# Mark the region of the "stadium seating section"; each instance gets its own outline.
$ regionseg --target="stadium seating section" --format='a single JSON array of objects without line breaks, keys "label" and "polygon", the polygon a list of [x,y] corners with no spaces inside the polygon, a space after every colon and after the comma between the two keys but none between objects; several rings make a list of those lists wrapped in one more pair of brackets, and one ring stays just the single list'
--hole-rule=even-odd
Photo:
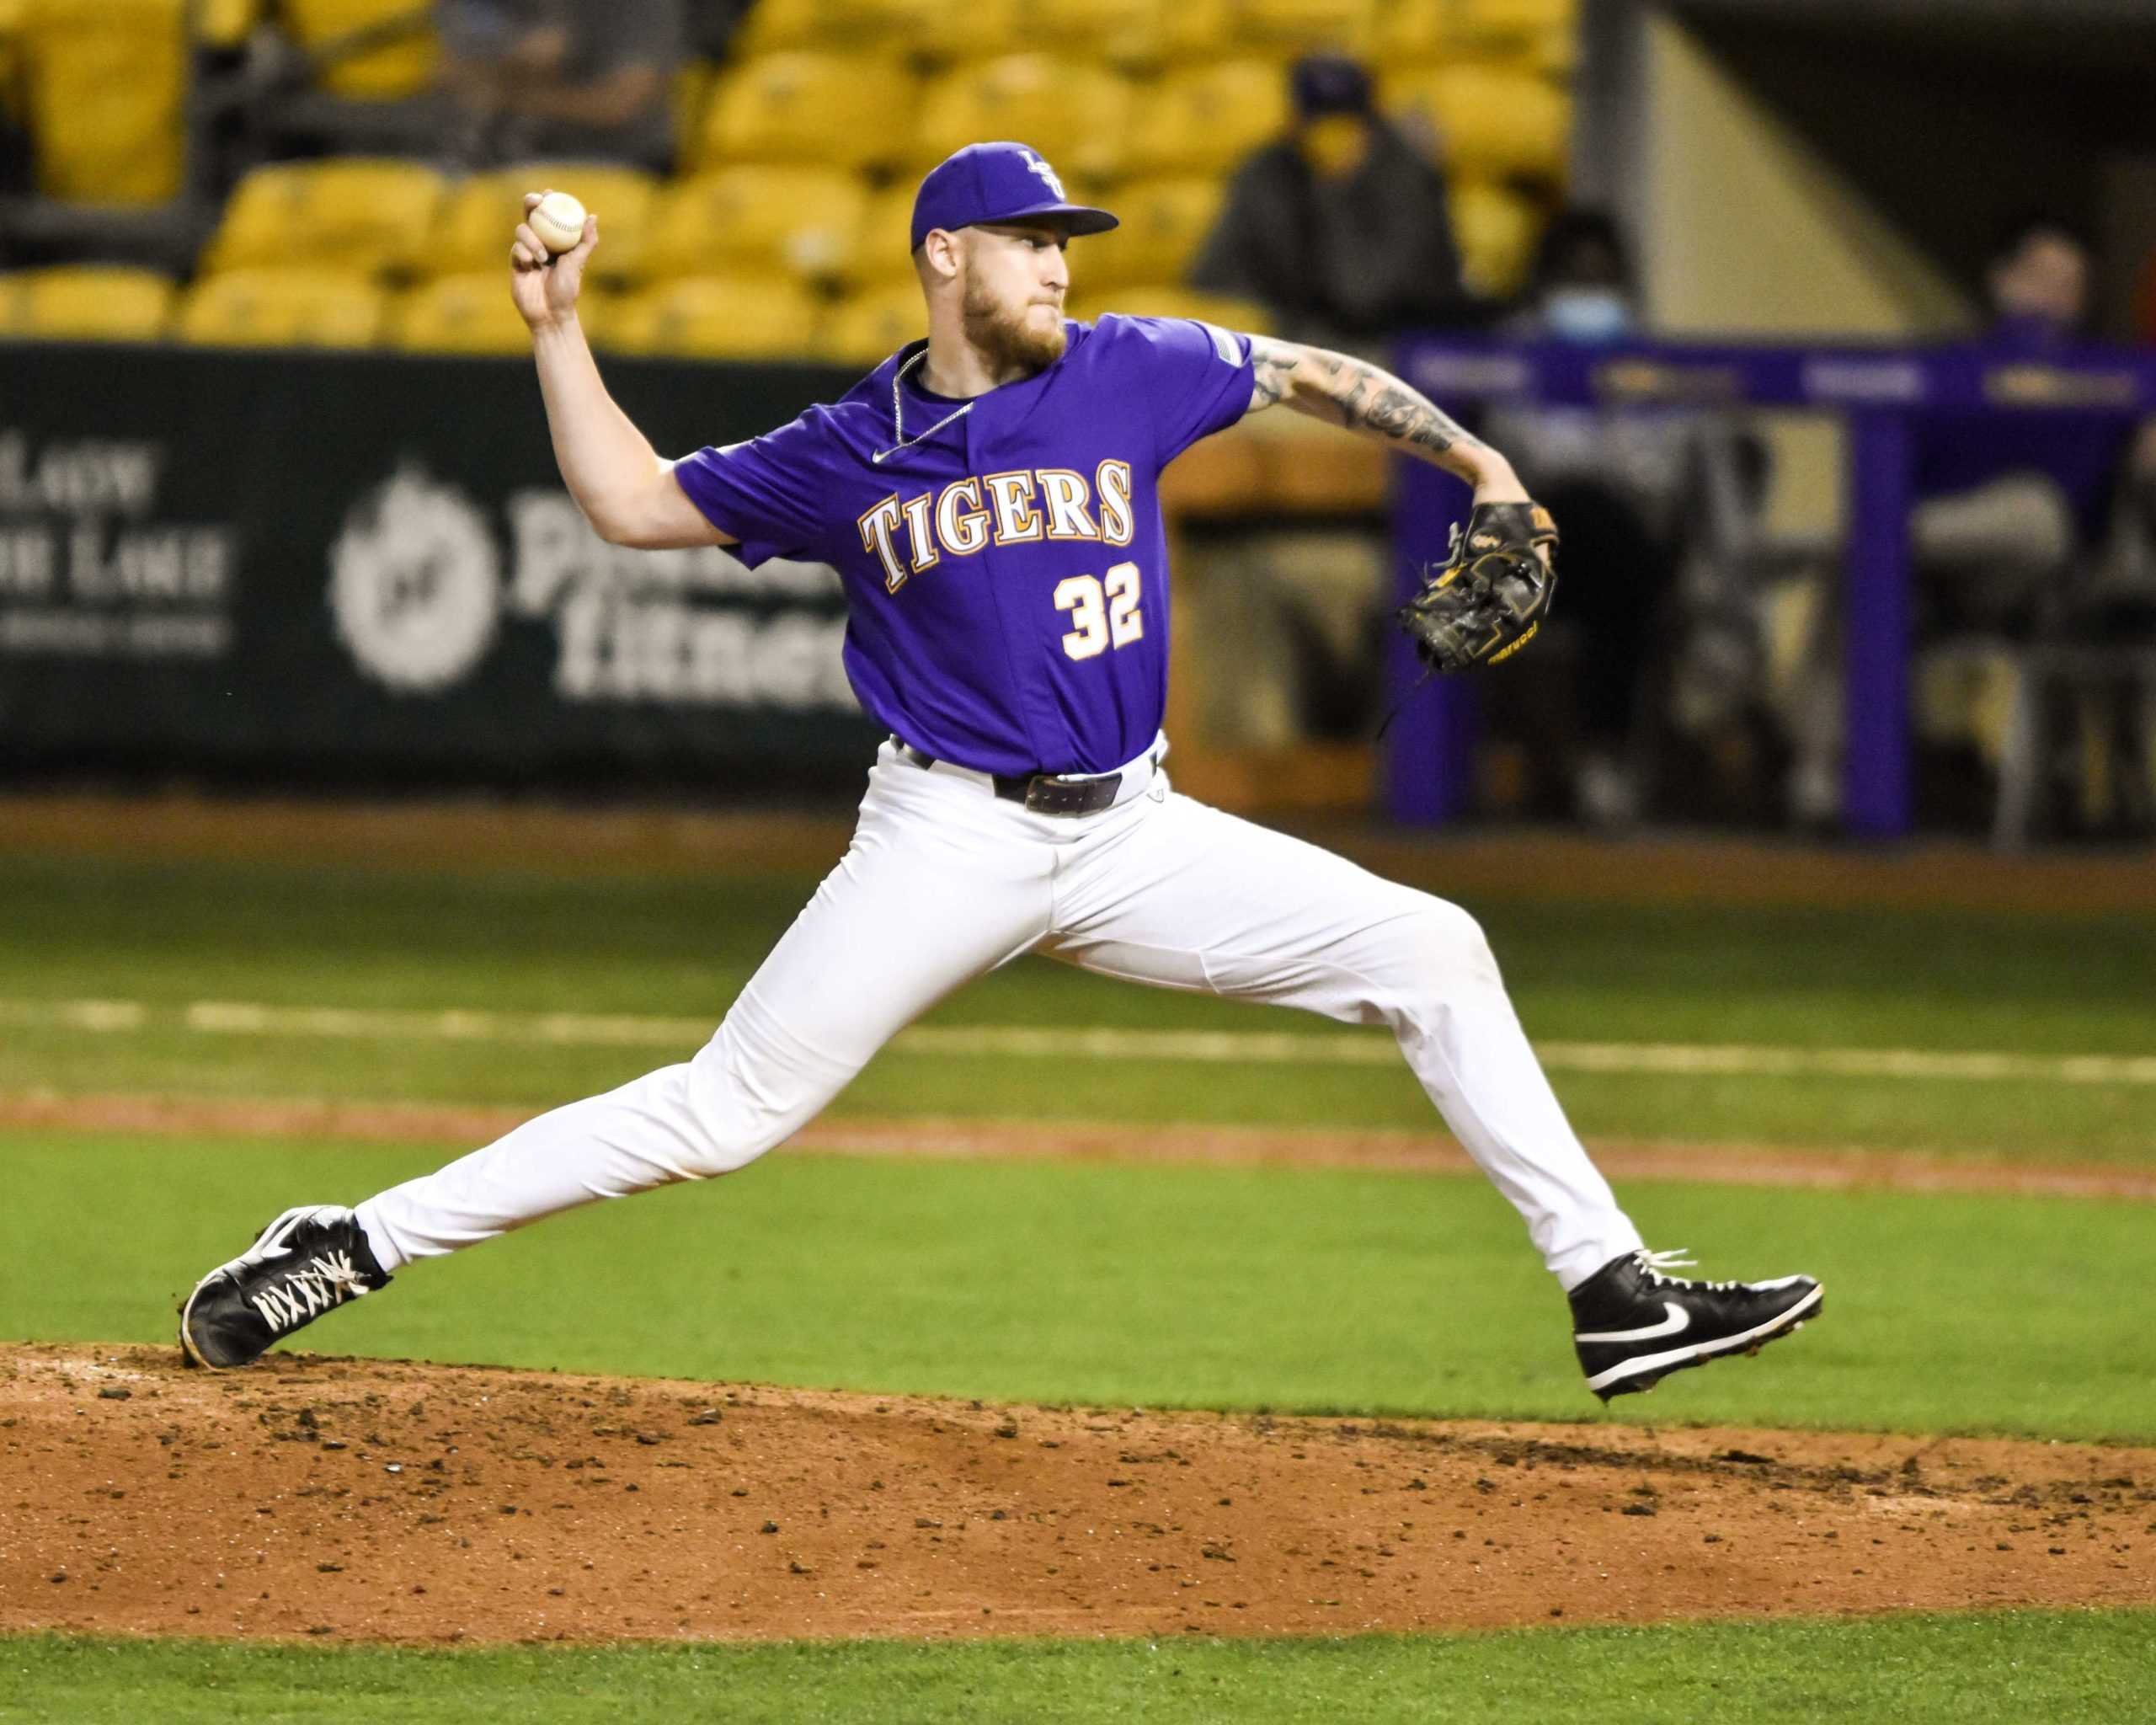
[{"label": "stadium seating section", "polygon": [[15,337],[66,340],[157,340],[167,335],[176,298],[173,285],[162,276],[145,270],[109,266],[88,265],[24,270],[0,277],[0,334]]},{"label": "stadium seating section", "polygon": [[[515,352],[525,344],[501,267],[526,190],[570,190],[600,216],[585,322],[597,343],[620,353],[876,360],[921,329],[906,233],[917,175],[950,149],[978,137],[1019,136],[1042,149],[1081,195],[1113,202],[1124,225],[1076,253],[1073,309],[1174,312],[1262,328],[1262,312],[1191,293],[1181,285],[1236,163],[1286,124],[1288,62],[1312,47],[1340,47],[1377,67],[1381,104],[1445,163],[1470,287],[1492,297],[1516,290],[1565,176],[1579,0],[757,0],[723,64],[693,63],[674,83],[678,173],[667,181],[622,166],[558,162],[457,179],[410,161],[344,158],[270,164],[247,175],[230,195],[187,286],[143,270],[89,265],[0,274],[0,338],[367,346],[462,353]],[[29,126],[41,194],[72,202],[142,206],[172,200],[185,183],[188,78],[196,45],[232,51],[273,25],[307,56],[318,88],[354,103],[397,102],[429,89],[440,61],[426,0],[0,0],[0,109]]]},{"label": "stadium seating section", "polygon": [[253,347],[266,346],[366,347],[380,340],[384,327],[385,296],[365,278],[334,270],[294,268],[237,268],[205,277],[183,300],[173,331],[180,340],[200,345]]},{"label": "stadium seating section", "polygon": [[67,201],[134,205],[161,203],[179,192],[184,163],[183,120],[189,57],[185,0],[22,0],[14,8],[20,105],[36,143],[39,191]]}]

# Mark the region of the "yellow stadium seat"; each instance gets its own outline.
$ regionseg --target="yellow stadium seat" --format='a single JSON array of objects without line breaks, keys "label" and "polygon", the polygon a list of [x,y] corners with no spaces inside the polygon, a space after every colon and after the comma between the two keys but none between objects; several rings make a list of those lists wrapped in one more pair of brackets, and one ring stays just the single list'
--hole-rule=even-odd
[{"label": "yellow stadium seat", "polygon": [[1224,186],[1217,178],[1193,177],[1139,182],[1118,190],[1107,201],[1122,223],[1117,229],[1074,243],[1071,251],[1073,280],[1089,291],[1110,286],[1179,280],[1185,276],[1194,253],[1211,230],[1222,202]]},{"label": "yellow stadium seat", "polygon": [[1125,70],[1157,66],[1165,55],[1165,15],[1176,8],[1166,0],[1033,0],[1026,10],[1024,27],[1027,45],[1076,58],[1097,60]]},{"label": "yellow stadium seat", "polygon": [[525,193],[557,189],[574,194],[600,222],[600,238],[590,267],[593,279],[611,281],[642,276],[648,232],[659,192],[658,180],[641,169],[604,163],[531,163],[467,179],[444,195],[424,259],[428,274],[446,275],[507,269],[515,227],[522,216]]},{"label": "yellow stadium seat", "polygon": [[1321,49],[1366,56],[1374,43],[1378,8],[1374,0],[1237,0],[1234,34],[1243,50],[1285,56]]},{"label": "yellow stadium seat", "polygon": [[1238,0],[1165,0],[1155,28],[1155,45],[1164,58],[1172,61],[1209,61],[1234,57],[1241,51],[1237,46]]},{"label": "yellow stadium seat", "polygon": [[[426,8],[410,0],[280,0],[281,16],[297,42],[313,54],[364,30],[382,29],[386,38],[380,45],[326,66],[319,86],[332,93],[357,100],[388,100],[421,94],[432,86],[439,67],[440,43],[424,16]],[[417,19],[411,30],[393,30],[400,22]]]},{"label": "yellow stadium seat", "polygon": [[385,303],[382,292],[366,279],[324,269],[237,270],[204,279],[184,297],[175,328],[179,339],[195,344],[228,346],[314,346],[341,348],[371,346],[380,337]]},{"label": "yellow stadium seat", "polygon": [[616,303],[605,323],[604,345],[615,351],[717,358],[785,358],[807,356],[814,349],[820,307],[815,298],[785,278],[767,274],[688,276],[662,283]]},{"label": "yellow stadium seat", "polygon": [[[405,350],[464,354],[522,354],[530,352],[531,334],[511,300],[506,272],[491,271],[439,277],[408,291],[394,306],[388,323],[391,344]],[[596,339],[595,325],[604,326],[603,306],[579,301],[579,320]]]},{"label": "yellow stadium seat", "polygon": [[1466,285],[1475,292],[1488,298],[1508,298],[1523,285],[1542,225],[1541,212],[1534,202],[1502,184],[1472,179],[1455,179],[1449,190],[1449,208]]},{"label": "yellow stadium seat", "polygon": [[1580,0],[1452,0],[1456,34],[1463,42],[1481,45],[1521,42],[1550,31],[1570,33],[1577,29]]},{"label": "yellow stadium seat", "polygon": [[914,46],[949,8],[942,0],[756,0],[734,45],[743,58],[805,48],[851,53],[875,48],[899,52]]},{"label": "yellow stadium seat", "polygon": [[1568,93],[1524,70],[1470,63],[1397,75],[1384,82],[1385,105],[1396,114],[1432,127],[1441,146],[1441,164],[1449,174],[1484,178],[1521,176],[1558,183],[1565,177],[1572,115]]},{"label": "yellow stadium seat", "polygon": [[1027,0],[963,0],[963,3],[951,3],[931,8],[909,46],[930,61],[942,66],[998,57],[1040,45]]},{"label": "yellow stadium seat", "polygon": [[704,166],[734,162],[818,163],[857,168],[893,164],[905,153],[912,133],[919,93],[917,82],[902,65],[890,59],[808,53],[763,55],[725,76],[712,101],[699,160]]},{"label": "yellow stadium seat", "polygon": [[1476,57],[1506,60],[1544,76],[1568,77],[1577,64],[1579,32],[1577,0],[1455,0],[1453,29],[1459,48]]},{"label": "yellow stadium seat", "polygon": [[907,343],[926,334],[926,313],[918,285],[909,281],[893,283],[843,300],[825,320],[817,345],[818,355],[835,361],[873,367]]},{"label": "yellow stadium seat", "polygon": [[196,0],[192,22],[195,36],[199,42],[216,49],[233,49],[242,45],[263,17],[266,0]]},{"label": "yellow stadium seat", "polygon": [[1031,145],[1067,179],[1113,179],[1119,168],[1134,107],[1132,88],[1125,78],[1101,67],[1043,55],[1017,55],[960,67],[932,83],[923,103],[920,123],[912,138],[912,166],[925,168],[968,143],[1009,138]]},{"label": "yellow stadium seat", "polygon": [[1108,313],[1200,319],[1234,331],[1261,334],[1272,333],[1270,316],[1256,303],[1198,291],[1171,283],[1133,285],[1084,296],[1080,314],[1090,320]]},{"label": "yellow stadium seat", "polygon": [[1525,69],[1560,83],[1570,83],[1578,68],[1580,45],[1577,30],[1570,29],[1540,32],[1521,46],[1520,62]]},{"label": "yellow stadium seat", "polygon": [[822,12],[818,0],[756,0],[728,45],[743,60],[764,55],[825,46]]},{"label": "yellow stadium seat", "polygon": [[202,264],[211,273],[237,268],[303,266],[391,275],[416,270],[421,263],[444,192],[442,179],[433,169],[415,163],[357,158],[270,165],[251,172],[234,191]]},{"label": "yellow stadium seat", "polygon": [[1454,48],[1458,0],[1391,0],[1380,9],[1373,33],[1372,64],[1392,68],[1413,62],[1435,61]]},{"label": "yellow stadium seat", "polygon": [[858,178],[843,170],[820,167],[744,165],[715,169],[669,186],[657,204],[646,252],[648,275],[659,278],[774,270],[805,280],[835,280],[849,274],[868,195]]},{"label": "yellow stadium seat", "polygon": [[858,284],[903,280],[910,284],[916,280],[911,263],[910,220],[917,185],[910,181],[900,181],[873,195],[867,204],[854,251],[854,279]]},{"label": "yellow stadium seat", "polygon": [[1216,174],[1230,171],[1255,148],[1280,136],[1291,118],[1286,74],[1276,62],[1255,58],[1230,61],[1170,72],[1138,107],[1126,158],[1128,171],[1156,175]]},{"label": "yellow stadium seat", "polygon": [[698,160],[712,99],[722,75],[720,67],[713,61],[697,59],[679,68],[674,75],[670,89],[670,134],[677,163],[686,165]]},{"label": "yellow stadium seat", "polygon": [[171,280],[148,270],[109,266],[72,266],[25,270],[0,276],[0,333],[27,338],[63,340],[152,341],[163,338],[169,323],[176,292]]},{"label": "yellow stadium seat", "polygon": [[182,115],[190,49],[186,26],[186,0],[29,0],[22,12],[20,49],[29,128],[37,142],[39,191],[56,199],[98,204],[141,205],[165,201],[179,193],[183,170]]}]

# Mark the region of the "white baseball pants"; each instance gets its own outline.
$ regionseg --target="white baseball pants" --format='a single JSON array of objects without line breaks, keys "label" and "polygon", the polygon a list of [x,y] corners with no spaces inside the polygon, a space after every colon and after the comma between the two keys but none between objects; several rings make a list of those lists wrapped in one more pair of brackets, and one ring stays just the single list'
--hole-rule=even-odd
[{"label": "white baseball pants", "polygon": [[1545,1263],[1567,1290],[1641,1240],[1566,1122],[1516,1017],[1480,927],[1458,906],[1374,875],[1337,855],[1172,793],[1153,756],[1131,764],[1115,806],[1085,817],[1040,815],[993,794],[987,777],[942,763],[924,770],[885,744],[873,770],[852,844],[694,1058],[535,1118],[487,1147],[362,1204],[358,1215],[383,1268],[463,1247],[579,1204],[737,1171],[784,1141],[819,1112],[894,1034],[961,985],[1032,950],[1132,981],[1301,1007],[1342,1021],[1389,1026],[1415,1074],[1457,1137],[1523,1217]]}]

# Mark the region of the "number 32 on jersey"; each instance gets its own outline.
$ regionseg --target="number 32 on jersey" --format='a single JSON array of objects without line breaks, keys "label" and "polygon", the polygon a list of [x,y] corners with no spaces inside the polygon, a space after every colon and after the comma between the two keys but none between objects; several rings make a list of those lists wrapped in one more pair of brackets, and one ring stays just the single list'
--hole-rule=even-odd
[{"label": "number 32 on jersey", "polygon": [[1054,590],[1054,608],[1070,614],[1073,628],[1061,638],[1065,652],[1075,660],[1091,658],[1111,648],[1119,649],[1144,637],[1140,574],[1136,563],[1126,561],[1111,567],[1103,576],[1076,575],[1062,579]]}]

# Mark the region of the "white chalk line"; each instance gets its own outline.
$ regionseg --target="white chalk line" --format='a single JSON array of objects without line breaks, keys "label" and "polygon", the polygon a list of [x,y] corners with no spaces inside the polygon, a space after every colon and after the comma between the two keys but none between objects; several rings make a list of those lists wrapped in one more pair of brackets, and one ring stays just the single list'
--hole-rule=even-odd
[{"label": "white chalk line", "polygon": [[[400,1010],[201,1001],[173,1007],[113,999],[0,999],[0,1024],[116,1034],[174,1028],[209,1034],[689,1049],[703,1043],[713,1026],[706,1019],[640,1015]],[[1537,1055],[1552,1071],[1639,1075],[1847,1077],[1958,1081],[2029,1081],[2095,1086],[2156,1087],[2156,1055],[2046,1055],[1990,1051],[1562,1041],[1537,1043]],[[889,1046],[898,1053],[950,1056],[1325,1066],[1384,1066],[1401,1058],[1390,1039],[1374,1033],[1145,1030],[1101,1028],[915,1027],[902,1032]]]}]

